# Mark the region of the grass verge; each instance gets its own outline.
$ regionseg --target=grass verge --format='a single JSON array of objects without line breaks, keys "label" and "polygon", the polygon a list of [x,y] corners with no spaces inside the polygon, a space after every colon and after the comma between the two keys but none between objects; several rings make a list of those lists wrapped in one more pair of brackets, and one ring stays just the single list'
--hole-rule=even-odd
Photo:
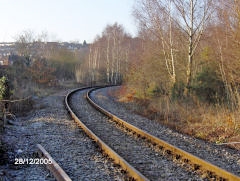
[{"label": "grass verge", "polygon": [[223,106],[219,105],[212,105],[191,101],[171,101],[170,97],[164,96],[155,98],[147,99],[139,99],[134,96],[134,92],[128,91],[121,89],[113,94],[118,97],[120,102],[131,103],[131,109],[135,112],[151,119],[157,120],[166,126],[183,133],[202,139],[212,142],[216,144],[226,144],[231,147],[240,150],[240,110],[231,111]]}]

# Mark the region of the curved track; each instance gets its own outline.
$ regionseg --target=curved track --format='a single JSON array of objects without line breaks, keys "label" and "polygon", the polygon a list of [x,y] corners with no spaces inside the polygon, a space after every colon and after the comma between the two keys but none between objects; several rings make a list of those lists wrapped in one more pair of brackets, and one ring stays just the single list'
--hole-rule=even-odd
[{"label": "curved track", "polygon": [[[130,176],[138,180],[155,180],[168,178],[168,180],[180,179],[192,178],[196,180],[202,180],[196,173],[204,172],[209,174],[207,175],[212,178],[217,178],[221,180],[240,180],[238,177],[203,160],[169,144],[130,124],[110,113],[94,103],[91,99],[90,93],[94,89],[87,88],[74,90],[66,96],[65,100],[67,108],[74,119],[86,132],[91,138],[95,140],[104,151],[127,171]],[[85,99],[85,95],[88,90],[90,90],[87,96],[87,100],[97,109],[107,116],[103,116],[95,111],[88,104]],[[169,158],[161,154],[157,149],[164,150],[169,155],[176,160],[178,160],[177,163],[173,163]],[[190,171],[182,168],[179,163],[184,161],[194,168]],[[82,113],[79,109],[88,109],[88,113]],[[76,105],[75,100],[82,103],[80,105]],[[81,116],[82,121],[78,120]],[[83,104],[85,108],[82,107]]]}]

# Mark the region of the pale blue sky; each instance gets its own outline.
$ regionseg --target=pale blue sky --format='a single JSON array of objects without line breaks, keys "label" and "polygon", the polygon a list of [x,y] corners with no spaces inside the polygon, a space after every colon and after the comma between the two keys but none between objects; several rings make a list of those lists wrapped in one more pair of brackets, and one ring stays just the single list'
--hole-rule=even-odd
[{"label": "pale blue sky", "polygon": [[42,31],[48,32],[49,37],[49,41],[76,41],[83,42],[84,39],[88,42],[92,42],[98,33],[99,35],[108,24],[112,24],[116,22],[123,25],[128,33],[134,36],[136,33],[136,26],[134,22],[134,19],[131,14],[135,0],[0,0],[0,42],[14,41],[16,36],[25,30],[30,30],[37,34],[41,34]]}]

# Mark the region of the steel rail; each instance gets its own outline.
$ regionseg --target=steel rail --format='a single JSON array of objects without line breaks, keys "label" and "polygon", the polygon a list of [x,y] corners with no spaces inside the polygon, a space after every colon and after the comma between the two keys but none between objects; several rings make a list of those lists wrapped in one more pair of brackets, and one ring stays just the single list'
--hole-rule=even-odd
[{"label": "steel rail", "polygon": [[204,171],[206,171],[220,179],[227,180],[236,181],[240,181],[240,177],[237,176],[219,167],[212,164],[211,163],[191,154],[164,141],[159,138],[154,136],[147,132],[141,129],[136,127],[129,123],[121,119],[100,106],[91,99],[90,94],[94,91],[98,89],[104,87],[99,87],[97,88],[91,89],[87,94],[87,99],[91,105],[105,115],[112,119],[112,120],[134,132],[144,138],[164,149],[170,151],[172,155],[175,155],[177,159],[185,160],[192,164],[196,168],[198,168]]},{"label": "steel rail", "polygon": [[46,159],[51,162],[52,163],[50,163],[46,165],[47,167],[54,176],[57,181],[72,181],[71,179],[57,163],[43,147],[39,144],[37,144],[38,152],[40,158],[42,158]]},{"label": "steel rail", "polygon": [[106,144],[96,135],[81,121],[80,120],[72,110],[70,107],[69,103],[69,99],[71,95],[78,91],[82,91],[83,90],[88,89],[91,87],[88,87],[84,88],[76,89],[67,94],[67,95],[65,98],[65,104],[69,113],[74,120],[78,125],[80,127],[85,131],[88,136],[96,142],[99,146],[109,157],[113,159],[115,163],[120,165],[129,175],[131,177],[135,179],[135,180],[144,181],[148,181],[149,179],[147,178],[136,169],[132,166],[123,158],[119,155],[112,149]]}]

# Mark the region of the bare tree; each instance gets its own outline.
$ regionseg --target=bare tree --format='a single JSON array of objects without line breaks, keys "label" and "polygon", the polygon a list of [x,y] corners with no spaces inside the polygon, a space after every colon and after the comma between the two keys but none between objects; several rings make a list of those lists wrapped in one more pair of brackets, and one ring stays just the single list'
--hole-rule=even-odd
[{"label": "bare tree", "polygon": [[106,44],[106,55],[107,63],[106,61],[107,71],[107,82],[110,83],[116,84],[121,82],[121,77],[124,67],[123,68],[124,62],[128,61],[126,56],[128,51],[129,46],[124,46],[126,45],[125,43],[127,40],[128,35],[125,32],[122,26],[116,23],[113,25],[108,25],[104,31],[102,36],[105,37]]},{"label": "bare tree", "polygon": [[88,66],[90,77],[90,81],[91,85],[96,83],[95,82],[97,81],[98,77],[99,64],[100,58],[99,60],[100,54],[100,48],[97,43],[92,45],[91,45],[89,49]]},{"label": "bare tree", "polygon": [[102,33],[102,35],[97,37],[94,42],[90,47],[89,52],[89,61],[88,59],[89,66],[88,66],[90,73],[92,81],[96,81],[103,77],[102,72],[104,72],[105,79],[108,84],[117,84],[121,83],[123,74],[126,69],[126,65],[128,60],[129,45],[128,40],[129,42],[129,37],[122,26],[115,23],[116,24],[106,26],[106,27]]},{"label": "bare tree", "polygon": [[27,58],[28,56],[28,59],[31,53],[31,43],[33,43],[34,39],[34,33],[30,30],[26,30],[15,38],[16,40],[16,44],[17,50],[19,54],[19,55],[23,56]]},{"label": "bare tree", "polygon": [[[159,50],[163,52],[166,64],[166,68],[171,79],[174,84],[176,80],[176,68],[175,64],[176,60],[175,56],[177,49],[180,45],[185,48],[188,55],[188,59],[186,69],[186,79],[187,87],[189,87],[192,80],[192,71],[194,59],[194,54],[198,46],[205,28],[206,24],[209,19],[211,14],[212,0],[201,0],[203,1],[195,0],[141,0],[138,5],[135,9],[134,14],[139,23],[141,27],[147,28],[162,44],[161,50]],[[181,39],[177,38],[181,35]]]},{"label": "bare tree", "polygon": [[212,12],[212,0],[200,0],[202,1],[196,0],[173,0],[174,6],[176,10],[176,14],[178,18],[175,21],[180,28],[186,33],[187,44],[188,50],[188,58],[186,74],[187,74],[187,86],[189,89],[192,79],[192,73],[194,57],[194,54],[198,46],[206,26],[206,24],[209,19]]},{"label": "bare tree", "polygon": [[173,6],[172,0],[167,0],[163,2],[161,2],[157,0],[142,0],[135,9],[134,11],[134,15],[138,21],[141,28],[144,29],[148,29],[153,35],[153,37],[157,37],[152,39],[155,41],[160,41],[162,46],[160,50],[159,51],[164,55],[164,59],[167,71],[170,77],[170,79],[173,84],[176,82],[175,59],[175,52],[173,32],[173,17],[172,19],[173,10],[172,6]]},{"label": "bare tree", "polygon": [[219,22],[215,25],[213,34],[214,40],[214,47],[216,51],[216,56],[219,60],[217,62],[222,79],[223,83],[224,82],[228,105],[231,108],[240,108],[240,78],[239,80],[240,72],[240,61],[239,63],[240,56],[239,52],[240,44],[240,2],[235,0],[231,0],[225,1],[221,0],[216,4],[217,14],[216,12],[217,18],[216,16],[215,21]]}]

